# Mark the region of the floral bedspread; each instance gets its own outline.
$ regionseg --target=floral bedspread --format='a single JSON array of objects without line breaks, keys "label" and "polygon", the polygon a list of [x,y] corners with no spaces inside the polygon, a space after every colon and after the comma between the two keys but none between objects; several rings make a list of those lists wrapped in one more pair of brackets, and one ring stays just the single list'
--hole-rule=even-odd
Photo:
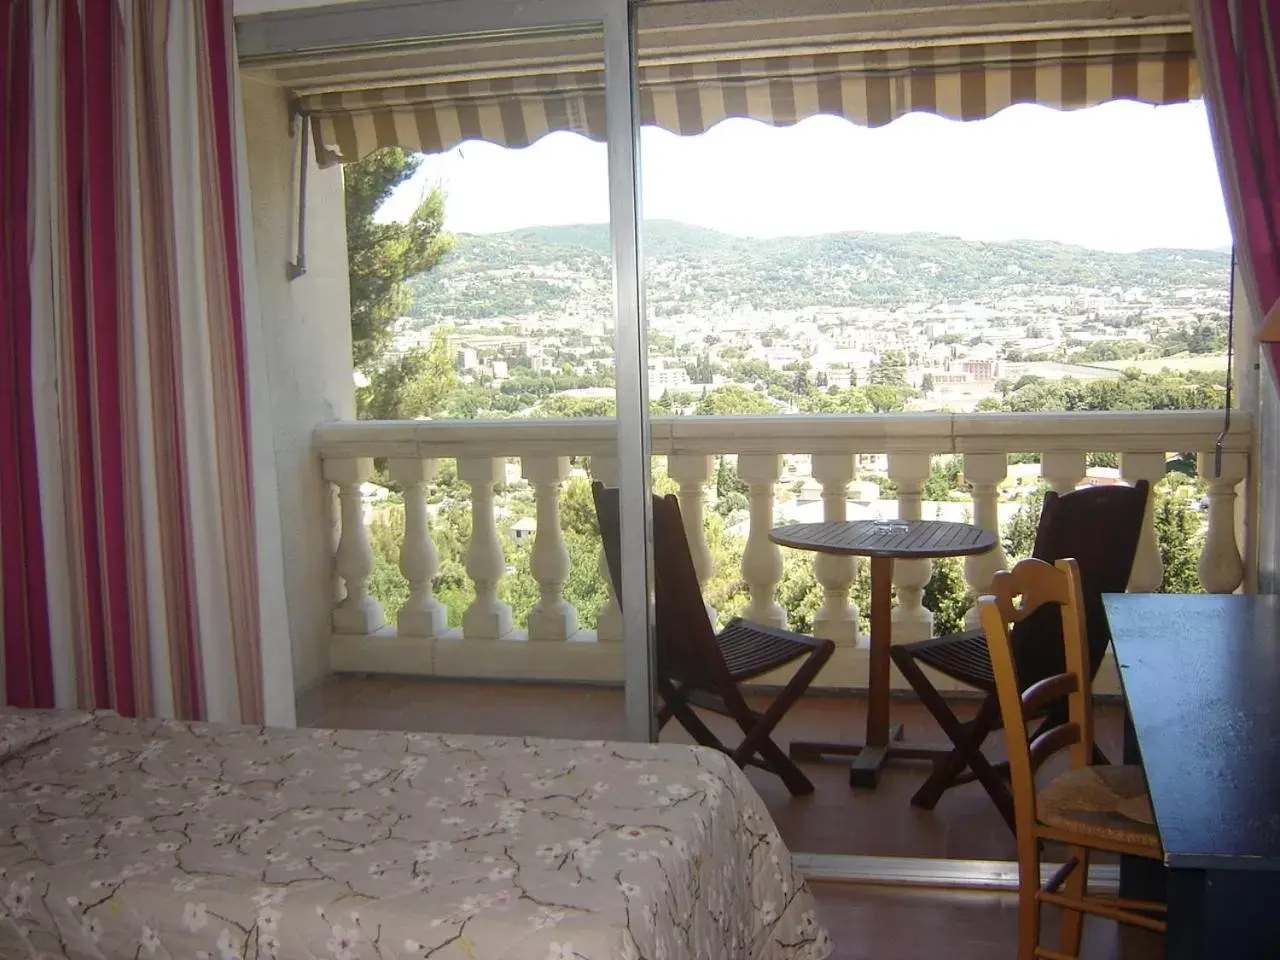
[{"label": "floral bedspread", "polygon": [[70,710],[26,710],[0,706],[0,761],[47,739],[66,729],[88,722],[93,717],[93,713]]},{"label": "floral bedspread", "polygon": [[766,810],[742,773],[720,753],[700,748],[362,731],[282,730],[130,720],[98,713],[10,757],[0,767],[0,956],[7,958],[333,958],[449,958],[453,960],[702,960],[824,958],[832,949],[807,891]]}]

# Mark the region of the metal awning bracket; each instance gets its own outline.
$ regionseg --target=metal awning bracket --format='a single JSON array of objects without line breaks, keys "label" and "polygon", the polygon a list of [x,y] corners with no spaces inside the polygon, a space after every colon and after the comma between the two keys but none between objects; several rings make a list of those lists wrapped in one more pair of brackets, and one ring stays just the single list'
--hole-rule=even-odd
[{"label": "metal awning bracket", "polygon": [[290,103],[289,122],[289,138],[297,138],[299,147],[296,179],[297,183],[297,231],[295,239],[295,260],[286,263],[286,274],[289,281],[293,281],[306,273],[305,247],[306,208],[308,168],[306,115],[302,112],[299,101],[295,99]]}]

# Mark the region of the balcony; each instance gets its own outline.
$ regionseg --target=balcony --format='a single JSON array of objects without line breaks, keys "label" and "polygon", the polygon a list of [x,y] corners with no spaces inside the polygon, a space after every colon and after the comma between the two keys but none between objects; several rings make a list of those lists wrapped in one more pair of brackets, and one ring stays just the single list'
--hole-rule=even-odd
[{"label": "balcony", "polygon": [[[613,596],[596,612],[596,630],[579,629],[580,615],[562,596],[570,571],[561,530],[560,500],[571,457],[588,457],[591,477],[617,483],[615,422],[585,418],[570,420],[335,422],[315,428],[313,442],[322,459],[325,479],[336,489],[334,566],[342,587],[334,591],[330,661],[332,671],[471,678],[620,682],[623,673],[620,616]],[[1248,506],[1253,425],[1248,415],[1236,414],[1224,442],[1219,475],[1215,475],[1214,449],[1223,425],[1219,411],[1021,414],[920,414],[665,418],[652,421],[652,450],[676,485],[700,579],[712,573],[703,519],[717,455],[736,455],[738,474],[748,487],[749,520],[739,569],[751,597],[744,615],[775,624],[784,616],[775,596],[782,574],[781,553],[770,541],[785,455],[808,454],[826,520],[846,519],[848,485],[857,478],[859,457],[887,454],[888,477],[896,484],[900,518],[921,518],[924,486],[934,454],[959,455],[970,492],[967,510],[975,523],[1000,532],[1000,492],[1011,454],[1038,453],[1044,482],[1059,493],[1073,489],[1086,477],[1086,453],[1118,453],[1123,480],[1162,480],[1169,452],[1196,453],[1199,476],[1208,483],[1207,522],[1197,574],[1206,592],[1232,592],[1248,586]],[[468,486],[472,531],[464,559],[474,595],[458,628],[450,628],[431,586],[439,568],[426,501],[429,486],[443,460],[455,460],[458,478]],[[816,682],[823,688],[860,688],[867,682],[867,649],[859,612],[850,599],[856,568],[851,561],[821,556],[813,561],[824,599],[813,630],[836,641],[837,651]],[[411,593],[399,610],[383,610],[368,590],[373,563],[361,490],[381,458],[404,493],[406,526],[398,561]],[[517,624],[497,593],[507,565],[495,507],[495,491],[512,462],[533,490],[537,524],[529,564],[541,596],[525,622]],[[921,601],[931,573],[929,562],[899,563],[895,572],[894,641],[930,636],[934,620]],[[1164,575],[1150,506],[1129,590],[1153,591]],[[964,562],[964,581],[979,594],[1008,560],[999,548]],[[1098,692],[1117,692],[1115,675],[1109,662],[1098,677]]]}]

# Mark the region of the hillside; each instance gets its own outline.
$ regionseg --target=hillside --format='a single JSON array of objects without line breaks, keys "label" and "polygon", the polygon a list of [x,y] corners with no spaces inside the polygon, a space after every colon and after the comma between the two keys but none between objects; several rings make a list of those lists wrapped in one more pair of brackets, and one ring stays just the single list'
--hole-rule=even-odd
[{"label": "hillside", "polygon": [[[1221,251],[1155,249],[1124,255],[1040,241],[975,242],[933,234],[847,233],[751,240],[668,220],[645,223],[647,295],[651,310],[658,316],[727,308],[792,309],[820,306],[892,306],[960,300],[977,301],[1031,295],[1142,288],[1164,291],[1192,288],[1226,289],[1230,255]],[[432,271],[410,282],[411,316],[430,322],[440,317],[458,320],[537,314],[548,317],[607,313],[612,294],[608,228],[604,224],[529,228],[491,235],[458,235],[453,251]]]}]

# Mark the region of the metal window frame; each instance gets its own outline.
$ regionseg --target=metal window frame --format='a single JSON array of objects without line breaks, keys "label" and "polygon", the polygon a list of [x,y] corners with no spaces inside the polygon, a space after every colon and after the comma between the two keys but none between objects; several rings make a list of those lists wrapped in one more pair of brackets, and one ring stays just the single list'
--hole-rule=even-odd
[{"label": "metal window frame", "polygon": [[614,272],[617,453],[621,496],[622,596],[627,736],[642,743],[655,741],[653,616],[651,595],[652,539],[650,488],[650,428],[647,391],[647,337],[642,288],[639,181],[639,113],[634,12],[625,0],[368,0],[359,4],[331,3],[243,17],[236,22],[237,50],[241,60],[394,44],[405,40],[589,26],[603,30],[611,246]]}]

